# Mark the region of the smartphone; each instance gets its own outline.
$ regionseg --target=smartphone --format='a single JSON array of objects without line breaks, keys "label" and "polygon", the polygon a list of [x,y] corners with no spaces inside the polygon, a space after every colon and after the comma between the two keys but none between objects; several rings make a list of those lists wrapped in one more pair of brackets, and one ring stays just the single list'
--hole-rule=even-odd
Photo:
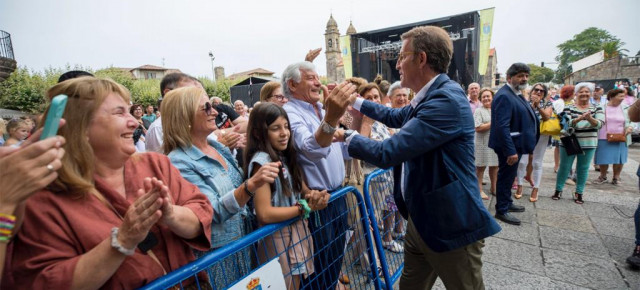
[{"label": "smartphone", "polygon": [[64,112],[66,105],[68,97],[62,94],[53,98],[50,105],[45,122],[43,131],[40,137],[40,140],[55,136],[57,133],[59,125],[59,122]]}]

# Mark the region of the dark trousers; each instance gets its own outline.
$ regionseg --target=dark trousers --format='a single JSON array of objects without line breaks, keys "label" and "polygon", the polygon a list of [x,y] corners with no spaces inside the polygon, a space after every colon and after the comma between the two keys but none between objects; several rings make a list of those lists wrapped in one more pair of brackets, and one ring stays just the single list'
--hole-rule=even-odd
[{"label": "dark trousers", "polygon": [[496,203],[495,207],[496,211],[496,214],[503,214],[507,213],[509,207],[513,201],[511,197],[511,188],[517,173],[518,164],[521,156],[521,154],[518,154],[518,162],[515,162],[513,165],[509,166],[506,161],[508,156],[506,156],[502,153],[496,152],[498,156],[499,166],[497,179],[496,192]]},{"label": "dark trousers", "polygon": [[312,233],[314,248],[314,264],[315,272],[302,282],[304,289],[315,289],[322,290],[335,288],[339,277],[344,256],[345,239],[345,235],[348,228],[348,209],[346,203],[346,196],[342,196],[332,202],[324,209],[310,215],[308,223],[309,228]]}]

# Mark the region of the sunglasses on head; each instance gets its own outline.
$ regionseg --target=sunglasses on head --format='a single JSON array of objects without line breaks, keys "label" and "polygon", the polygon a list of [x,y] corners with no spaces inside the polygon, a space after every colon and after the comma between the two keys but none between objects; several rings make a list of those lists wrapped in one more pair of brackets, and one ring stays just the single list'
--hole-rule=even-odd
[{"label": "sunglasses on head", "polygon": [[213,108],[210,102],[206,102],[204,105],[204,109],[203,110],[207,116],[210,116],[212,114],[213,110]]}]

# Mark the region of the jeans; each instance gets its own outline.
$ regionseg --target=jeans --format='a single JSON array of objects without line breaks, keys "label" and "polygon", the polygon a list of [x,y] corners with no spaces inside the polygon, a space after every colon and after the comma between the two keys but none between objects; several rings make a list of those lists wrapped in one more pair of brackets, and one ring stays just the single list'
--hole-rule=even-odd
[{"label": "jeans", "polygon": [[595,148],[587,149],[583,149],[584,153],[575,155],[567,155],[565,148],[560,146],[560,165],[557,173],[556,186],[556,191],[562,191],[574,160],[577,158],[576,172],[577,176],[576,185],[576,193],[582,194],[588,177],[588,171],[596,149]]},{"label": "jeans", "polygon": [[302,282],[309,289],[334,289],[338,281],[344,255],[344,250],[346,238],[346,232],[348,228],[348,211],[345,195],[328,204],[326,208],[317,212],[317,215],[312,213],[309,218],[308,225],[313,237],[314,251],[314,264],[315,272]]}]

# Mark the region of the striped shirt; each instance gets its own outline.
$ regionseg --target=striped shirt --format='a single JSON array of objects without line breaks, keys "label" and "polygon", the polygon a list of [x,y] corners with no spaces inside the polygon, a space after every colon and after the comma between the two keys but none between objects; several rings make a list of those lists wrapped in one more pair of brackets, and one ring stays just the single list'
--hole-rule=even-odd
[{"label": "striped shirt", "polygon": [[[566,106],[562,114],[569,117],[569,123],[571,127],[575,129],[575,134],[582,149],[592,149],[597,147],[598,139],[598,130],[604,125],[604,112],[601,106],[594,106],[590,103],[588,108],[584,109],[579,108],[574,104]],[[577,118],[586,112],[591,112],[593,117],[597,120],[597,124],[595,126],[586,120],[582,120],[574,124],[573,124],[572,120]]]}]

